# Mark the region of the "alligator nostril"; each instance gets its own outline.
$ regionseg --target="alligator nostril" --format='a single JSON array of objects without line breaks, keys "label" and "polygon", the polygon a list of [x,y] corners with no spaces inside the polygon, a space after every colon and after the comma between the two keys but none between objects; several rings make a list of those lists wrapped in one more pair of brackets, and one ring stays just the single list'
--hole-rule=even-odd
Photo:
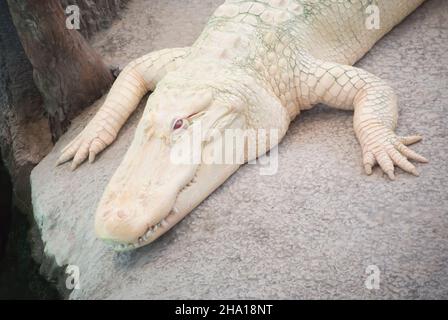
[{"label": "alligator nostril", "polygon": [[127,218],[128,215],[127,214],[124,210],[118,210],[116,213],[116,214],[119,218],[123,219]]}]

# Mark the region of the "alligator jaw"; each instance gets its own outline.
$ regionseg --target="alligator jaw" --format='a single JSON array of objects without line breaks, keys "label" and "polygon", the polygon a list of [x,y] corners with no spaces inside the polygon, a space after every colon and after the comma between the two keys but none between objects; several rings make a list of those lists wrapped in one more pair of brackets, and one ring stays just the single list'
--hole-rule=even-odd
[{"label": "alligator jaw", "polygon": [[132,243],[128,244],[124,243],[120,243],[112,240],[104,240],[105,243],[110,244],[115,251],[119,252],[123,252],[133,250],[146,245],[155,240],[156,231],[161,234],[159,229],[166,228],[163,232],[168,231],[170,227],[167,218],[174,215],[176,211],[175,207],[168,215],[167,217],[160,222],[153,226],[148,229],[145,234],[140,237],[137,242]]},{"label": "alligator jaw", "polygon": [[[165,217],[159,222],[149,227],[144,234],[139,237],[138,240],[132,243],[123,243],[111,240],[103,239],[106,243],[110,244],[115,251],[119,252],[123,252],[133,250],[146,245],[150,243],[166,232],[177,223],[180,219],[173,223],[174,215],[179,215],[179,210],[174,206],[171,210],[166,217]],[[180,194],[194,183],[197,176],[197,170],[194,177],[182,190],[178,193]]]},{"label": "alligator jaw", "polygon": [[120,252],[133,250],[151,243],[169,230],[174,226],[188,214],[236,171],[241,166],[238,164],[201,164],[197,170],[194,178],[179,193],[173,207],[167,216],[163,218],[160,222],[152,226],[134,242],[130,243],[124,243],[106,239],[102,239],[112,246],[115,251]]}]

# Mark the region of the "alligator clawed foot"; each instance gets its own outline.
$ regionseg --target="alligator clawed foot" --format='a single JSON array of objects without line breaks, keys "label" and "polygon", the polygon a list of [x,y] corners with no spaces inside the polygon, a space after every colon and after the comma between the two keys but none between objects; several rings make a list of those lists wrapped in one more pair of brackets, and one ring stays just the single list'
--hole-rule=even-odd
[{"label": "alligator clawed foot", "polygon": [[395,180],[395,165],[403,170],[416,176],[419,176],[419,173],[414,165],[408,160],[414,160],[421,163],[428,163],[427,159],[421,155],[406,146],[413,144],[422,140],[422,137],[417,135],[403,137],[399,137],[391,130],[384,127],[370,127],[368,132],[366,132],[360,136],[361,142],[363,149],[363,162],[365,171],[369,176],[372,172],[372,169],[374,165],[378,164],[391,180]]},{"label": "alligator clawed foot", "polygon": [[97,127],[97,129],[88,126],[68,145],[61,151],[61,155],[57,161],[57,166],[67,162],[73,159],[71,166],[71,170],[74,170],[88,158],[89,163],[93,163],[97,154],[98,154],[102,151],[115,140],[115,135],[104,129]]}]

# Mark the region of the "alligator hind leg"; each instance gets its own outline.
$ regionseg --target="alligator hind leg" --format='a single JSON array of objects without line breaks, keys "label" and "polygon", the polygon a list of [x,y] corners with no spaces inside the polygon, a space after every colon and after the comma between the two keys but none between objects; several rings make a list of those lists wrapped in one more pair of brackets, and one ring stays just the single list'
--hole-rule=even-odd
[{"label": "alligator hind leg", "polygon": [[74,170],[89,157],[89,162],[93,162],[96,155],[102,151],[114,141],[119,131],[136,108],[143,97],[147,92],[154,90],[157,84],[168,72],[176,69],[182,62],[189,51],[189,48],[174,48],[153,52],[137,59],[128,64],[119,75],[117,79],[114,83],[103,105],[86,127],[73,141],[63,149],[60,157],[57,162],[58,165],[64,163],[73,159],[71,167]]},{"label": "alligator hind leg", "polygon": [[394,132],[397,122],[397,99],[393,89],[383,80],[364,70],[350,66],[313,59],[313,63],[309,70],[310,74],[308,81],[314,85],[310,90],[314,95],[318,103],[323,103],[341,109],[354,109],[354,130],[362,148],[364,168],[367,174],[371,174],[373,165],[378,164],[390,179],[395,179],[394,166],[398,166],[405,171],[418,176],[417,168],[408,160],[414,160],[420,162],[427,162],[427,159],[405,146],[422,140],[420,136],[399,137]]}]

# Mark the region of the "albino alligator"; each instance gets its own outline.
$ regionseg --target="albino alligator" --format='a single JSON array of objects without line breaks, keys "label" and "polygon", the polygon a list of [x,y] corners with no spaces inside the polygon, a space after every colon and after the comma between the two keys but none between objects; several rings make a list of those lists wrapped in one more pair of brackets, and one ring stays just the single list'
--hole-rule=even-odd
[{"label": "albino alligator", "polygon": [[[229,128],[277,130],[278,140],[267,133],[262,143],[259,137],[255,157],[267,152],[260,144],[267,144],[269,149],[279,142],[296,116],[320,102],[336,108],[354,110],[354,130],[362,148],[363,164],[367,174],[371,174],[373,165],[378,164],[390,179],[394,179],[394,165],[412,174],[418,175],[416,168],[409,160],[428,162],[425,158],[405,146],[421,140],[420,136],[398,137],[394,132],[397,120],[397,100],[393,90],[385,81],[366,71],[352,66],[384,35],[420,5],[425,0],[230,0],[218,8],[193,46],[152,52],[132,62],[121,72],[101,108],[90,123],[63,151],[58,164],[72,160],[73,170],[88,158],[91,163],[95,156],[114,141],[120,129],[146,93],[152,91],[130,147],[107,187],[97,210],[95,224],[97,236],[115,245],[116,250],[128,250],[150,243],[175,225],[237,170],[241,164],[174,163],[170,157],[172,149],[179,148],[192,152],[186,142],[194,127],[200,125],[205,135],[200,147],[206,156],[217,141],[208,136],[213,129],[225,130]],[[366,22],[374,4],[379,8],[379,28],[368,28]],[[244,160],[251,160],[247,147]]]}]

